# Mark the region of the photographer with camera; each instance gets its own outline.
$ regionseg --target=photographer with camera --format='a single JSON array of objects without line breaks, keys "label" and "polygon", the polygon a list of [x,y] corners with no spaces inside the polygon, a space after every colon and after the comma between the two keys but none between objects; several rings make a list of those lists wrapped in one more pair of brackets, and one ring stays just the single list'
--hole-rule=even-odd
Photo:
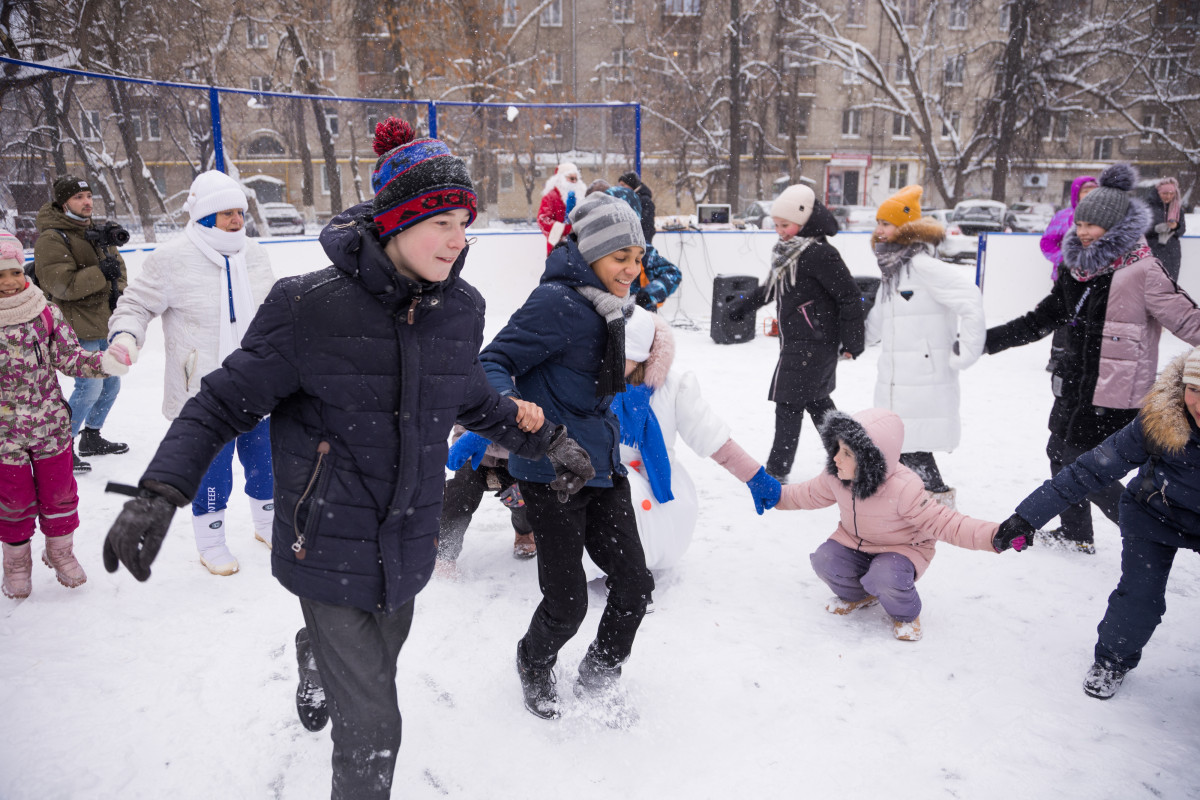
[{"label": "photographer with camera", "polygon": [[[58,306],[86,350],[101,351],[107,349],[108,321],[127,282],[126,268],[117,248],[128,241],[129,233],[114,222],[94,223],[92,192],[87,181],[72,175],[64,175],[54,180],[52,201],[42,206],[37,215],[38,238],[34,250],[34,273],[36,281],[51,302]],[[104,378],[77,378],[69,400],[72,437],[79,436],[78,450],[73,455],[73,470],[77,473],[90,471],[91,466],[80,457],[125,453],[130,448],[125,444],[105,440],[99,432],[120,390],[120,377],[109,376]]]}]

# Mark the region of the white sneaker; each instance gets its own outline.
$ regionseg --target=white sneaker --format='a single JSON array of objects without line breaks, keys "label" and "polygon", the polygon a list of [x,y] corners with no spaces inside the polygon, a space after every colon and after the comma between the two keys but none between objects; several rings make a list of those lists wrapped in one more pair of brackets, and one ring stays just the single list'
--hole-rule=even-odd
[{"label": "white sneaker", "polygon": [[272,549],[272,544],[274,513],[274,499],[258,500],[250,497],[250,513],[256,539],[266,545],[268,549]]},{"label": "white sneaker", "polygon": [[214,575],[227,576],[236,573],[239,569],[239,563],[226,546],[224,524],[225,510],[192,517],[195,539],[201,562]]}]

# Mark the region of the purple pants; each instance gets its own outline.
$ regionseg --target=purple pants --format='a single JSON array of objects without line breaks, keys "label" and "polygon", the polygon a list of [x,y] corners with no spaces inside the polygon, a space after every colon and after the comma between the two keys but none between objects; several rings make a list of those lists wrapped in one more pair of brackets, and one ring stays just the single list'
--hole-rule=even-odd
[{"label": "purple pants", "polygon": [[922,606],[920,598],[915,589],[915,567],[909,559],[898,553],[869,554],[849,548],[832,540],[826,540],[809,558],[816,573],[841,599],[853,602],[870,595],[877,597],[886,612],[899,622],[910,622],[918,616]]},{"label": "purple pants", "polygon": [[35,521],[40,520],[42,532],[49,537],[61,536],[72,532],[79,526],[77,485],[73,473],[73,452],[69,447],[61,453],[50,458],[36,459],[20,466],[0,464],[0,541],[14,543],[29,539],[35,533]]}]

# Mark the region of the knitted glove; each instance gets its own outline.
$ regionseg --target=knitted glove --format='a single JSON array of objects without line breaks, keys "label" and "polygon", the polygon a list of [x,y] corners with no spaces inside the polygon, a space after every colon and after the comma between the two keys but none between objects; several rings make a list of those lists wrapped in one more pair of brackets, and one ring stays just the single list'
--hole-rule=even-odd
[{"label": "knitted glove", "polygon": [[473,470],[478,470],[487,448],[490,444],[489,440],[475,433],[469,431],[464,434],[450,447],[446,467],[457,472],[469,459]]},{"label": "knitted glove", "polygon": [[546,452],[546,456],[554,466],[556,477],[549,485],[557,491],[558,498],[561,503],[566,503],[572,495],[581,490],[588,481],[595,477],[595,470],[586,451],[574,440],[568,437],[566,426],[559,425],[552,435],[550,444]]},{"label": "knitted glove", "polygon": [[132,364],[137,362],[139,354],[139,348],[133,335],[126,332],[119,332],[110,339],[110,346],[118,344],[123,345],[129,357],[129,363]]},{"label": "knitted glove", "polygon": [[651,293],[646,290],[646,288],[642,288],[635,294],[635,301],[637,305],[649,311],[656,312],[658,303]]},{"label": "knitted glove", "polygon": [[122,562],[138,581],[146,581],[150,576],[150,567],[160,549],[176,508],[187,505],[189,501],[175,487],[152,480],[143,480],[138,496],[124,504],[124,508],[108,532],[103,549],[103,560],[106,570],[111,573],[116,572]]},{"label": "knitted glove", "polygon": [[1032,541],[1034,530],[1031,524],[1017,514],[1014,514],[1001,523],[997,532],[992,539],[993,548],[999,553],[1011,548],[1019,552]]},{"label": "knitted glove", "polygon": [[130,355],[123,344],[113,343],[103,353],[101,361],[101,369],[108,375],[123,375],[128,373],[130,364],[132,363]]},{"label": "knitted glove", "polygon": [[757,472],[747,483],[753,498],[758,515],[762,515],[765,510],[769,510],[776,506],[780,499],[781,493],[781,485],[778,480],[766,473],[765,468],[760,466]]}]

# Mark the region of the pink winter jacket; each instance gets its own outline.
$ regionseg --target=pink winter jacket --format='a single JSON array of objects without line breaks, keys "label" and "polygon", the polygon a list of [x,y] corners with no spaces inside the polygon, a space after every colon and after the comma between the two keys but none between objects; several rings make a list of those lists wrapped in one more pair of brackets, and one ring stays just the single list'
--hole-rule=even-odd
[{"label": "pink winter jacket", "polygon": [[[918,580],[934,556],[937,539],[965,548],[995,552],[991,542],[999,524],[970,518],[929,499],[919,476],[899,462],[904,436],[904,426],[899,416],[886,409],[868,409],[852,416],[836,411],[828,413],[822,424],[822,439],[828,454],[827,472],[803,483],[784,485],[777,508],[783,510],[817,509],[837,504],[841,519],[831,539],[847,547],[873,554],[895,551],[913,562]],[[839,480],[833,460],[839,441],[844,441],[859,462],[854,483]]]},{"label": "pink winter jacket", "polygon": [[[56,305],[46,304],[44,296],[38,288],[27,283],[25,290],[14,297],[0,301],[0,463],[23,466],[32,458],[39,459],[58,455],[70,446],[70,412],[59,385],[57,371],[79,378],[106,378],[100,367],[103,353],[82,350],[73,331]],[[53,330],[48,330],[43,308],[51,312]]]}]

